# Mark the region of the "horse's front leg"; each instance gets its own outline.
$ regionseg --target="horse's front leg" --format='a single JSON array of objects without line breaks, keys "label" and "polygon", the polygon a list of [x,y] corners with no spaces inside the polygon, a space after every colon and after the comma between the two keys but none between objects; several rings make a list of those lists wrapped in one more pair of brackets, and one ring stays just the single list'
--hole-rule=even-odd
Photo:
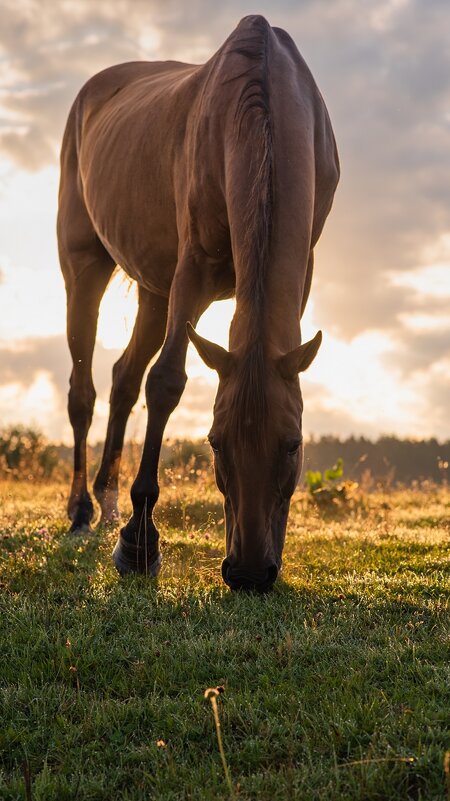
[{"label": "horse's front leg", "polygon": [[185,361],[188,343],[186,324],[189,320],[195,324],[209,302],[203,283],[201,269],[193,258],[185,256],[178,264],[171,289],[166,338],[159,357],[149,373],[146,383],[146,394],[148,417],[144,446],[139,470],[131,490],[133,513],[129,521],[122,529],[113,552],[114,563],[121,574],[138,573],[155,577],[160,570],[161,558],[159,547],[159,535],[153,521],[153,510],[159,495],[158,466],[163,434],[170,415],[178,404],[186,383]]},{"label": "horse's front leg", "polygon": [[140,287],[138,313],[130,342],[124,353],[113,368],[113,383],[110,401],[110,412],[102,462],[94,484],[94,492],[102,510],[101,525],[115,524],[119,518],[118,501],[118,488],[119,470],[126,425],[132,408],[138,397],[144,373],[151,359],[162,345],[166,328],[168,301]]}]

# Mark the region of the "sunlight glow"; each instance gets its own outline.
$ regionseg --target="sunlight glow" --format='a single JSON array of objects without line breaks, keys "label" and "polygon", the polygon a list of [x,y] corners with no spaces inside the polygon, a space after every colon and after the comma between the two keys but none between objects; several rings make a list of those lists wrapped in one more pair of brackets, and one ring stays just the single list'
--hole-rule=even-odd
[{"label": "sunlight glow", "polygon": [[158,50],[161,38],[159,33],[155,28],[148,26],[143,26],[140,33],[138,42],[143,52],[143,58],[148,58],[155,57],[154,55]]},{"label": "sunlight glow", "polygon": [[[228,336],[229,328],[235,309],[235,302],[231,300],[227,300],[213,303],[205,312],[197,325],[196,329],[200,335],[227,349],[228,349]],[[198,355],[194,346],[190,344],[188,350],[187,367],[187,371],[189,378],[202,378],[214,387],[218,387],[218,378],[216,372],[208,368]]]},{"label": "sunlight glow", "polygon": [[[319,399],[324,410],[336,411],[345,409],[347,415],[353,419],[355,432],[375,423],[386,432],[401,429],[405,431],[412,428],[415,415],[416,398],[412,387],[400,382],[388,372],[382,362],[382,355],[389,347],[389,338],[374,332],[365,333],[357,337],[350,343],[344,343],[334,338],[325,331],[323,344],[314,363],[301,379],[306,402],[309,383],[318,383],[323,389]],[[335,433],[331,422],[329,433]]]},{"label": "sunlight glow", "polygon": [[107,348],[115,348],[123,350],[127,346],[132,333],[138,305],[137,291],[135,283],[129,280],[122,270],[118,270],[111,280],[100,305],[97,339]]},{"label": "sunlight glow", "polygon": [[[20,422],[26,425],[36,425],[40,428],[47,431],[53,428],[51,423],[56,421],[54,411],[59,405],[56,390],[50,376],[45,372],[39,372],[30,386],[26,387],[19,383],[9,383],[0,387],[0,404],[2,411],[2,425],[16,424]],[[57,425],[51,432],[55,438],[59,438],[60,424],[60,419],[57,419]],[[49,422],[49,409],[53,410],[53,419]]]},{"label": "sunlight glow", "polygon": [[449,317],[442,315],[421,314],[411,313],[399,314],[399,318],[404,324],[408,328],[412,330],[431,331],[445,330],[449,325]]}]

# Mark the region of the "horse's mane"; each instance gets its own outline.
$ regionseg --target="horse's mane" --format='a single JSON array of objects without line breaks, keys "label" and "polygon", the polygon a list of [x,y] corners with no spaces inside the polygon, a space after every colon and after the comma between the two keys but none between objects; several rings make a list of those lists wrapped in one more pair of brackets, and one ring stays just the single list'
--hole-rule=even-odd
[{"label": "horse's mane", "polygon": [[265,311],[272,223],[273,181],[272,177],[273,159],[273,144],[269,94],[268,61],[270,27],[263,17],[253,17],[251,31],[246,29],[246,35],[233,42],[231,49],[249,61],[250,65],[244,74],[249,76],[243,85],[239,97],[234,121],[238,142],[251,136],[252,156],[250,167],[250,187],[244,214],[246,235],[241,245],[240,263],[244,266],[239,279],[239,296],[238,301],[248,320],[243,358],[239,360],[239,372],[236,383],[236,389],[229,413],[229,425],[237,437],[262,450],[266,441],[267,402],[266,389],[266,363],[264,337]]}]

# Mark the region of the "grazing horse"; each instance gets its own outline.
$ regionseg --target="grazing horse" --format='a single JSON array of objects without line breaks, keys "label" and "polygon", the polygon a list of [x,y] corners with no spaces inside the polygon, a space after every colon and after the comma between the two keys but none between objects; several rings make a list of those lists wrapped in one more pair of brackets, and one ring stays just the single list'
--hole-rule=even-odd
[{"label": "grazing horse", "polygon": [[[74,435],[74,473],[68,509],[73,531],[88,529],[94,512],[86,481],[86,442],[95,400],[91,370],[99,304],[117,263],[138,284],[139,306],[131,341],[114,367],[109,419],[103,459],[93,487],[105,524],[117,520],[118,474],[126,423],[151,358],[162,349],[146,380],[148,420],[140,468],[131,490],[133,514],[121,531],[112,556],[119,572],[158,575],[161,559],[153,513],[158,496],[158,463],[164,428],[186,384],[185,361],[189,338],[206,364],[217,371],[220,379],[209,440],[214,452],[217,484],[225,499],[226,555],[222,568],[223,579],[232,588],[269,590],[280,569],[290,500],[302,468],[302,402],[298,374],[310,365],[322,341],[320,332],[309,342],[301,344],[300,321],[309,293],[313,268],[313,250],[329,212],[340,173],[336,145],[324,102],[311,74],[290,36],[258,16],[245,17],[213,57],[204,65],[163,62],[135,62],[114,66],[96,75],[82,88],[71,109],[62,146],[58,225],[59,254],[67,291],[67,335],[73,363],[68,408]],[[228,351],[196,334],[195,324],[213,300],[236,297],[236,309],[230,328]]]}]

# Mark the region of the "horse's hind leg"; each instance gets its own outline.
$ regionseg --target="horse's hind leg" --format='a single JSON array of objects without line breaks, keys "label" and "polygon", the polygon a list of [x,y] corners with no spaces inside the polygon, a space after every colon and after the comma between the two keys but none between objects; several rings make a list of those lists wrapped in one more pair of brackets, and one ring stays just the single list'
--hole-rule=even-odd
[{"label": "horse's hind leg", "polygon": [[77,196],[69,198],[62,193],[58,223],[59,255],[67,293],[67,337],[73,364],[68,401],[68,411],[74,434],[74,472],[67,512],[72,522],[71,531],[88,530],[93,513],[93,505],[87,489],[86,460],[86,441],[92,418],[95,399],[95,391],[92,379],[92,359],[95,342],[99,304],[116,265],[98,239],[82,203]]},{"label": "horse's hind leg", "polygon": [[73,363],[68,401],[68,411],[74,434],[74,472],[68,507],[68,514],[72,522],[71,531],[88,529],[93,515],[93,505],[87,489],[87,475],[86,452],[87,435],[91,424],[96,394],[92,378],[92,359],[95,342],[99,304],[115,266],[108,257],[101,265],[97,260],[84,269],[67,288],[67,336]]},{"label": "horse's hind leg", "polygon": [[117,521],[119,515],[117,503],[119,470],[126,425],[131,411],[138,398],[144,372],[151,359],[162,345],[166,328],[168,300],[143,289],[139,288],[139,306],[132,337],[125,351],[113,368],[113,382],[110,400],[110,411],[106,438],[101,466],[94,483],[94,494],[102,510],[101,524],[106,525]]}]

